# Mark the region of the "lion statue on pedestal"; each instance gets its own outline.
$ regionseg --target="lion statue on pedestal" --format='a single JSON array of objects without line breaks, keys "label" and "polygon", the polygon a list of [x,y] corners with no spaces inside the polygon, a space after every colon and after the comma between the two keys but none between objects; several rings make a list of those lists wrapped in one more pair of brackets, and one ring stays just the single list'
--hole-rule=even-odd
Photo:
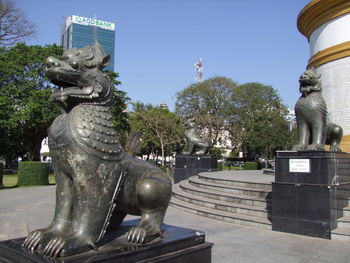
[{"label": "lion statue on pedestal", "polygon": [[170,178],[157,167],[128,155],[119,143],[116,132],[113,127],[111,110],[114,88],[109,78],[101,69],[108,65],[110,56],[105,54],[101,46],[96,44],[79,49],[73,48],[65,51],[61,59],[48,57],[46,63],[46,75],[53,84],[59,86],[50,97],[61,105],[62,113],[54,121],[49,130],[49,146],[56,178],[56,207],[53,221],[48,227],[31,232],[25,240],[23,246],[37,253],[52,257],[66,256],[79,253],[91,249],[97,249],[99,241],[107,231],[117,229],[127,214],[140,215],[141,218],[138,225],[130,229],[127,235],[128,242],[137,244],[141,244],[162,236],[161,225],[171,197],[172,186]]},{"label": "lion statue on pedestal", "polygon": [[293,147],[293,151],[324,151],[325,144],[330,145],[330,151],[335,152],[341,152],[340,145],[339,147],[342,138],[343,132],[341,127],[333,123],[329,123],[327,120],[327,107],[321,92],[322,87],[321,85],[320,76],[313,67],[305,71],[299,78],[301,96],[295,106],[295,111],[297,124],[298,138],[298,144]]}]

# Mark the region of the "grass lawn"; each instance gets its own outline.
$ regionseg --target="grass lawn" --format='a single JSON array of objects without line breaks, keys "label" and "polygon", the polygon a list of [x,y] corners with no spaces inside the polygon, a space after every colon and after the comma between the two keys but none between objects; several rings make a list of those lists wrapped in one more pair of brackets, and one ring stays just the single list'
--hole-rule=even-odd
[{"label": "grass lawn", "polygon": [[[4,173],[3,178],[4,189],[9,188],[19,187],[17,185],[17,181],[18,177],[17,174],[5,174]],[[49,183],[50,185],[54,185],[56,183],[55,180],[55,176],[52,174],[50,174],[49,177]],[[25,187],[29,187],[27,186],[22,186]]]}]

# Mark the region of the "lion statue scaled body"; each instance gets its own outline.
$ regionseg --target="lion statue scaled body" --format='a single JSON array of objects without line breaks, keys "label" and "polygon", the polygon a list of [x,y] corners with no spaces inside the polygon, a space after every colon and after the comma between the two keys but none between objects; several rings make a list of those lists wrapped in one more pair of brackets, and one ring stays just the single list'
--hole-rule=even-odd
[{"label": "lion statue scaled body", "polygon": [[200,137],[197,130],[197,126],[194,119],[190,117],[185,123],[186,130],[185,137],[186,146],[187,150],[181,153],[184,154],[194,154],[198,155],[203,154],[207,154],[209,150],[209,144],[207,141]]},{"label": "lion statue scaled body", "polygon": [[28,235],[23,244],[25,248],[50,257],[66,256],[79,253],[91,249],[97,249],[99,245],[98,241],[103,237],[106,231],[116,230],[127,214],[142,215],[139,224],[128,231],[127,238],[129,243],[141,244],[162,236],[161,227],[163,220],[171,195],[171,180],[160,169],[141,160],[129,156],[120,145],[112,123],[111,104],[113,97],[113,87],[109,78],[100,70],[108,64],[109,58],[97,42],[93,46],[89,46],[79,49],[70,49],[65,51],[61,59],[47,57],[45,73],[51,82],[60,87],[53,92],[50,98],[60,103],[63,113],[56,118],[49,129],[49,146],[56,178],[57,187],[56,192],[56,206],[53,221],[47,228],[35,230]]},{"label": "lion statue scaled body", "polygon": [[323,151],[325,144],[330,145],[330,151],[337,152],[342,152],[339,146],[342,138],[342,128],[336,124],[327,122],[327,107],[321,92],[321,86],[320,75],[313,68],[305,71],[299,78],[301,96],[295,106],[295,111],[297,124],[298,138],[298,144],[293,147],[293,151]]}]

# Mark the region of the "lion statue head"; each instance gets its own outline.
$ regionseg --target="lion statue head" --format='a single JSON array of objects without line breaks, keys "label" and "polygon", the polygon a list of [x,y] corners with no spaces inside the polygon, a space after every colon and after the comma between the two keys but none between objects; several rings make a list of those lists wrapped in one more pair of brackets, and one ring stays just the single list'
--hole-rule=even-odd
[{"label": "lion statue head", "polygon": [[52,83],[60,87],[53,92],[51,99],[74,105],[81,102],[95,102],[106,101],[111,93],[111,87],[109,78],[100,70],[109,64],[110,56],[105,54],[101,45],[97,42],[93,45],[78,49],[74,48],[64,51],[61,60],[53,57],[48,57],[46,63],[45,74]]},{"label": "lion statue head", "polygon": [[300,77],[299,80],[300,86],[299,84],[299,89],[302,94],[306,96],[312,92],[319,91],[321,91],[322,86],[321,85],[321,81],[320,79],[321,75],[317,73],[315,69],[313,68],[309,68],[311,69],[307,69]]}]

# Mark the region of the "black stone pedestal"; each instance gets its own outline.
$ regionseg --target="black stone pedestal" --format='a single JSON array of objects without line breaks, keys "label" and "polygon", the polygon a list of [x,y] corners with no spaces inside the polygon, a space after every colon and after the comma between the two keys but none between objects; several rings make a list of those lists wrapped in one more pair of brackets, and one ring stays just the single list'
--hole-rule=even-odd
[{"label": "black stone pedestal", "polygon": [[116,232],[106,235],[99,246],[99,251],[90,251],[80,254],[72,256],[59,258],[49,258],[24,250],[21,245],[22,245],[24,238],[9,240],[0,242],[0,262],[3,263],[84,263],[113,263],[132,263],[137,262],[141,263],[150,262],[187,263],[199,262],[204,263],[211,263],[211,251],[212,243],[205,243],[205,234],[197,231],[168,225],[164,225],[164,240],[159,239],[145,245],[132,245],[127,243],[126,238],[126,233],[130,227],[136,225],[137,220],[126,221]]},{"label": "black stone pedestal", "polygon": [[350,189],[350,154],[344,153],[323,152],[278,152],[275,161],[275,181],[272,185],[272,230],[330,239],[331,231],[337,227],[337,218],[341,217],[341,208],[347,206],[347,202],[342,203],[341,199],[339,195],[343,198],[349,197]]},{"label": "black stone pedestal", "polygon": [[177,155],[175,160],[174,179],[174,183],[177,183],[185,179],[187,179],[191,176],[197,175],[200,172],[217,170],[217,159],[215,156],[205,155]]}]

